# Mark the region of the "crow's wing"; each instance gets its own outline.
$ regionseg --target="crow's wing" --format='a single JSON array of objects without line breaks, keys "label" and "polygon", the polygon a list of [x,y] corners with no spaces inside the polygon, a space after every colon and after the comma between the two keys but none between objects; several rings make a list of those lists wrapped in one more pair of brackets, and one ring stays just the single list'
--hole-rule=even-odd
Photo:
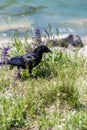
[{"label": "crow's wing", "polygon": [[22,56],[24,60],[24,61],[29,63],[30,62],[37,61],[35,60],[39,57],[34,53],[29,53],[27,54],[26,54]]},{"label": "crow's wing", "polygon": [[21,57],[23,56],[17,56],[15,57],[14,57],[7,61],[7,65],[8,64],[15,66],[19,66],[21,67],[25,66],[25,62],[23,58]]}]

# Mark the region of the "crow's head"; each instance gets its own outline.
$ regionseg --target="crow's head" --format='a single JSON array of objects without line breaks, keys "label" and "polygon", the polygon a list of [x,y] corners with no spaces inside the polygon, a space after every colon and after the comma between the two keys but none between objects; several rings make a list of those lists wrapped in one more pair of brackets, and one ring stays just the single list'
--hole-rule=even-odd
[{"label": "crow's head", "polygon": [[39,46],[34,50],[36,51],[44,53],[53,52],[45,45],[41,45]]}]

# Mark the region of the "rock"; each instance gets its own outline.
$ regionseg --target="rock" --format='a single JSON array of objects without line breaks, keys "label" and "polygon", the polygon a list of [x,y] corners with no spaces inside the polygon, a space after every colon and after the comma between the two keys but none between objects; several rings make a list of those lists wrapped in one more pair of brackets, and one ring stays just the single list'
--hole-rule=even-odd
[{"label": "rock", "polygon": [[83,47],[78,51],[78,57],[80,57],[87,58],[87,45]]},{"label": "rock", "polygon": [[65,37],[58,38],[60,39],[60,40],[63,44],[63,46],[65,42],[66,43],[68,47],[69,44],[75,47],[83,47],[83,44],[81,38],[77,35],[70,34]]}]

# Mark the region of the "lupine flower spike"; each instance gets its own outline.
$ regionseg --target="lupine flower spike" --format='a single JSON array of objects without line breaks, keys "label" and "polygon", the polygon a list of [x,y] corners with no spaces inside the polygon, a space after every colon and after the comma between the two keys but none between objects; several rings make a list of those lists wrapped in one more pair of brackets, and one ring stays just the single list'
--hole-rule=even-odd
[{"label": "lupine flower spike", "polygon": [[39,29],[36,29],[35,32],[35,41],[39,43],[40,44],[42,42],[41,37],[41,33]]},{"label": "lupine flower spike", "polygon": [[4,47],[2,51],[2,59],[1,59],[3,64],[7,63],[8,57],[9,56],[8,53],[9,48]]}]

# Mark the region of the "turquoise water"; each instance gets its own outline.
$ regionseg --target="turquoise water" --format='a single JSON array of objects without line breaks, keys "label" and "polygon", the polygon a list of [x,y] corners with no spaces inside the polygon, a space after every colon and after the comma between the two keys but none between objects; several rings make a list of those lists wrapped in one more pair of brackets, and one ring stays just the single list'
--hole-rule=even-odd
[{"label": "turquoise water", "polygon": [[37,28],[40,28],[43,32],[43,29],[48,27],[48,23],[50,23],[52,27],[53,33],[55,30],[55,28],[58,28],[60,33],[73,33],[77,34],[81,36],[86,36],[87,34],[87,0],[48,0],[0,0],[0,36],[10,36],[11,32],[17,31],[21,34],[27,31],[30,34],[32,34],[33,30]]}]

